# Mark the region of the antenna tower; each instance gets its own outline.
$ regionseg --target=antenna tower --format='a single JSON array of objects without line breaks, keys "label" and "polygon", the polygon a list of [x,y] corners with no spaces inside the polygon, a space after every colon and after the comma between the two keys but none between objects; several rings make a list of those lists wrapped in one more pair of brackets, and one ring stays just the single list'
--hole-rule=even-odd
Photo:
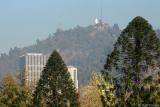
[{"label": "antenna tower", "polygon": [[104,1],[100,0],[100,19],[102,22],[103,18],[103,2]]}]

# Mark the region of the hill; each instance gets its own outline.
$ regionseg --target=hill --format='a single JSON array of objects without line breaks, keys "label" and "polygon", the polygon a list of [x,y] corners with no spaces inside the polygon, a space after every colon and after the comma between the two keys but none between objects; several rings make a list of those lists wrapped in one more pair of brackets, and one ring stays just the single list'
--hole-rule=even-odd
[{"label": "hill", "polygon": [[20,56],[26,53],[31,52],[38,52],[46,54],[49,54],[55,49],[59,50],[60,53],[67,65],[72,65],[78,68],[78,77],[80,84],[85,84],[89,81],[90,74],[93,70],[98,71],[102,69],[105,62],[105,59],[107,55],[111,52],[113,45],[116,39],[119,35],[120,34],[120,30],[117,24],[113,26],[109,26],[108,24],[104,24],[102,25],[92,25],[85,27],[78,26],[72,29],[67,30],[57,29],[57,30],[54,34],[50,34],[45,40],[38,40],[37,39],[36,44],[22,48],[16,48],[18,47],[12,48],[10,49],[9,54],[5,54],[5,53],[1,54],[0,61],[0,72],[1,76],[8,72],[13,73],[15,73],[19,64],[18,60]]}]

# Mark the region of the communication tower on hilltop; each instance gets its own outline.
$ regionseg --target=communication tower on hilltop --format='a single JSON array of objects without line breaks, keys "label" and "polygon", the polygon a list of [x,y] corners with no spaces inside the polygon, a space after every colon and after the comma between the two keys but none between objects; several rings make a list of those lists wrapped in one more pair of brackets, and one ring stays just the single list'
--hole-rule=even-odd
[{"label": "communication tower on hilltop", "polygon": [[96,29],[100,31],[104,31],[105,30],[110,26],[106,23],[104,23],[103,18],[103,0],[99,0],[99,7],[101,8],[98,9],[99,11],[98,10],[99,18],[96,18],[95,21]]},{"label": "communication tower on hilltop", "polygon": [[99,18],[96,18],[95,21],[96,26],[97,25],[101,25],[102,27],[103,23],[103,1],[102,0],[98,0],[100,1],[99,6],[101,8],[98,9],[99,11],[98,10]]},{"label": "communication tower on hilltop", "polygon": [[103,22],[103,2],[104,1],[100,0],[100,21]]}]

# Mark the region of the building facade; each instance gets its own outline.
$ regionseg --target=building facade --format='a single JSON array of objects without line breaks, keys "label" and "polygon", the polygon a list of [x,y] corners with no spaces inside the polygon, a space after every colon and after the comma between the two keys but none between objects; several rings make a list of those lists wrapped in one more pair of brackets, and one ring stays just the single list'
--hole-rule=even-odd
[{"label": "building facade", "polygon": [[46,56],[40,53],[28,53],[25,55],[21,56],[19,62],[20,66],[20,70],[23,71],[22,76],[21,75],[23,82],[24,85],[29,87],[31,88],[35,87],[37,83],[40,78],[40,76],[45,65],[48,58],[48,56]]},{"label": "building facade", "polygon": [[67,66],[68,70],[69,74],[70,72],[71,78],[72,79],[76,89],[78,90],[78,77],[77,79],[78,75],[77,77],[77,71],[78,71],[76,67],[72,66]]},{"label": "building facade", "polygon": [[[30,87],[32,89],[34,89],[36,87],[37,83],[39,80],[42,73],[43,69],[45,66],[49,57],[48,55],[44,55],[41,53],[27,53],[26,55],[20,56],[19,61],[20,69],[18,70],[23,71],[21,77],[21,79],[24,85]],[[67,66],[68,70],[68,71],[70,74],[76,89],[78,89],[78,85],[77,72],[77,68],[76,68],[72,66]]]}]

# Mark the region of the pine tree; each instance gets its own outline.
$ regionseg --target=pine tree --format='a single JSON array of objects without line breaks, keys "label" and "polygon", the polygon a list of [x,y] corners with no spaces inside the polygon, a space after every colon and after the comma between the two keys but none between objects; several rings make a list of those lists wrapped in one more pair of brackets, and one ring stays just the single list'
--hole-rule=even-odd
[{"label": "pine tree", "polygon": [[114,46],[114,48],[111,54],[107,56],[107,60],[105,66],[104,65],[105,71],[101,73],[103,73],[104,77],[106,77],[106,73],[113,75],[114,79],[114,83],[116,87],[116,94],[118,98],[117,102],[119,106],[129,106],[133,105],[138,106],[138,104],[142,104],[144,99],[141,97],[140,92],[144,78],[145,78],[153,74],[155,70],[153,70],[154,67],[159,65],[160,48],[160,44],[159,40],[156,36],[156,34],[151,25],[143,18],[139,16],[135,18],[134,18],[129,24],[126,29],[123,30],[120,36]]},{"label": "pine tree", "polygon": [[[145,103],[155,104],[156,105],[157,103],[157,106],[160,105],[160,72],[158,72],[154,78],[151,76],[147,77],[143,83],[143,87],[141,91],[141,94],[143,97],[145,99],[144,102]],[[143,93],[145,92],[147,94],[142,94]]]},{"label": "pine tree", "polygon": [[41,107],[68,107],[66,106],[73,107],[78,107],[77,97],[76,90],[73,83],[69,73],[65,64],[61,57],[57,51],[53,51],[53,52],[47,62],[46,66],[42,72],[42,74],[38,84],[34,93],[34,106]]}]

